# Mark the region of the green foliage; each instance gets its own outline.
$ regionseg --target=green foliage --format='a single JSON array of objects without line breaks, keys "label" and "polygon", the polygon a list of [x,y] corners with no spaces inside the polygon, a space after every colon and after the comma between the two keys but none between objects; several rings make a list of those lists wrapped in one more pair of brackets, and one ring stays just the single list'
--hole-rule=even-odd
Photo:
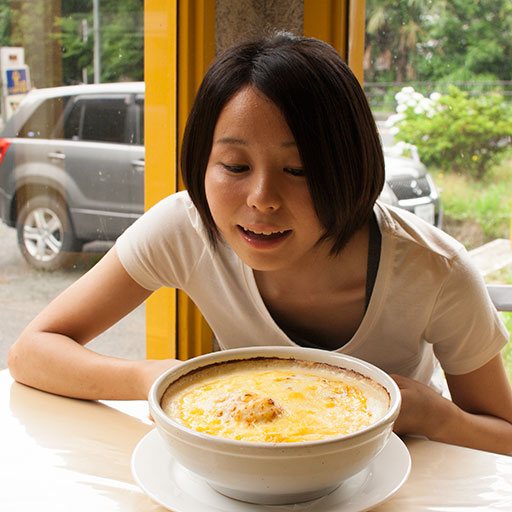
[{"label": "green foliage", "polygon": [[3,1],[0,4],[0,46],[10,46],[10,36],[11,14],[11,7]]},{"label": "green foliage", "polygon": [[[509,338],[509,342],[504,348],[502,353],[510,382],[512,382],[512,334],[511,334]],[[505,323],[507,329],[509,333],[512,333],[512,318],[512,313],[502,313],[502,317]]]},{"label": "green foliage", "polygon": [[492,167],[500,162],[512,139],[512,109],[499,94],[472,96],[451,85],[447,94],[434,96],[434,100],[418,98],[407,100],[397,107],[401,114],[395,121],[395,126],[398,130],[396,139],[415,145],[424,163],[428,166],[436,167],[448,172],[464,173],[481,180]]},{"label": "green foliage", "polygon": [[[446,226],[453,222],[461,225],[468,222],[478,227],[484,237],[478,244],[498,238],[508,238],[512,213],[512,196],[510,192],[512,188],[512,160],[508,159],[500,166],[494,169],[481,181],[477,181],[465,175],[432,171],[436,185],[440,187]],[[460,239],[464,244],[475,245],[470,241]],[[461,237],[453,233],[456,238]]]},{"label": "green foliage", "polygon": [[416,59],[414,65],[418,71],[418,77],[430,80],[460,80],[467,81],[482,80],[483,76],[493,76],[495,80],[511,80],[510,61],[512,57],[512,3],[508,0],[481,0],[477,1],[457,0],[446,1],[437,0],[432,7],[431,16],[426,16],[424,29],[427,37],[423,39],[418,48],[418,55],[426,58]]},{"label": "green foliage", "polygon": [[83,81],[82,69],[88,69],[87,76],[91,75],[92,69],[92,55],[93,41],[92,37],[85,37],[84,31],[85,22],[88,27],[92,27],[91,16],[80,13],[75,13],[67,16],[58,18],[54,24],[60,29],[57,37],[59,38],[62,51],[63,73],[63,84],[70,84],[79,83]]},{"label": "green foliage", "polygon": [[[83,71],[85,70],[88,83],[93,81],[93,48],[94,44],[93,21],[93,0],[68,0],[60,2],[51,1],[54,11],[49,11],[49,0],[0,0],[0,46],[25,46],[25,57],[31,68],[35,85],[39,87],[43,86],[78,83],[83,81]],[[101,82],[109,82],[127,80],[143,80],[143,16],[144,0],[101,0],[99,3]],[[41,47],[56,43],[60,46],[62,61],[62,74],[60,70],[60,64],[51,68],[55,74],[51,79],[47,77],[48,63],[42,61],[41,56],[49,53],[40,52]],[[53,13],[61,13],[54,17]]]},{"label": "green foliage", "polygon": [[454,0],[366,0],[366,58],[370,60],[370,65],[366,70],[366,81],[396,81],[411,80],[435,82],[452,81],[511,80],[512,40],[512,2],[508,0],[482,0],[476,1]]},{"label": "green foliage", "polygon": [[367,70],[367,80],[396,80],[401,81],[412,78],[413,71],[409,64],[412,56],[416,53],[416,46],[425,34],[421,24],[421,19],[426,7],[432,5],[432,0],[367,0],[366,7],[366,46],[366,52],[373,64],[380,60],[388,63],[383,65],[373,65]]},{"label": "green foliage", "polygon": [[144,73],[143,56],[143,44],[144,40],[143,25],[143,0],[124,0],[120,2],[116,0],[104,0],[101,4],[102,12],[102,81],[107,82],[125,80],[143,80]]},{"label": "green foliage", "polygon": [[[114,0],[101,0],[100,5],[100,44],[101,82],[112,82],[126,80],[143,80],[143,0],[125,0],[121,2]],[[65,16],[58,18],[56,22],[60,29],[60,38],[63,51],[64,83],[74,83],[82,81],[82,71],[85,67],[89,83],[93,81],[93,45],[94,41],[92,7],[92,0],[83,0],[79,2],[75,1],[72,9],[67,12]]]}]

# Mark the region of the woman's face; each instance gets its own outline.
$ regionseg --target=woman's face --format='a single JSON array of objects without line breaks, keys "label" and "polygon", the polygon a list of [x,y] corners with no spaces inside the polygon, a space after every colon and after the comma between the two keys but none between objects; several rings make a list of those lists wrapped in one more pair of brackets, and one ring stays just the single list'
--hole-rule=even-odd
[{"label": "woman's face", "polygon": [[246,264],[256,270],[268,271],[281,269],[306,262],[318,256],[318,250],[328,253],[329,248],[317,246],[317,242],[324,232],[315,211],[304,174],[298,150],[291,132],[281,112],[273,103],[255,88],[248,87],[243,89],[228,102],[220,114],[214,133],[212,148],[205,176],[206,197],[214,220],[225,240]]}]

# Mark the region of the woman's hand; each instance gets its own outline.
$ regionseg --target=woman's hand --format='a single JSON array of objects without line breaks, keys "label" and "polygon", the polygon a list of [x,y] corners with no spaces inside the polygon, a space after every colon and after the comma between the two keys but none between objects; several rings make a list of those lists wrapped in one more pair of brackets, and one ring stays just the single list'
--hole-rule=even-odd
[{"label": "woman's hand", "polygon": [[412,379],[398,375],[392,375],[401,392],[402,402],[400,413],[395,423],[394,428],[395,433],[400,434],[422,435],[431,438],[437,437],[435,433],[442,429],[444,419],[446,414],[451,412],[448,410],[454,407],[452,403],[430,387]]},{"label": "woman's hand", "polygon": [[403,434],[421,435],[433,440],[499,453],[512,454],[512,389],[505,370],[501,356],[497,355],[481,367],[469,373],[458,375],[445,374],[452,400],[448,400],[429,387],[411,379],[397,375],[392,376],[399,386],[402,397],[402,407],[394,428],[396,433]]}]

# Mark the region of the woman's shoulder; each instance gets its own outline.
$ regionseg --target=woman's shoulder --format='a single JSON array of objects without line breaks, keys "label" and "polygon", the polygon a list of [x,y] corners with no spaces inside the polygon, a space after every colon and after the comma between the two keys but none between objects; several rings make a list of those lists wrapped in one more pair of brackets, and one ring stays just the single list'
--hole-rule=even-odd
[{"label": "woman's shoulder", "polygon": [[450,260],[466,252],[465,247],[458,241],[441,229],[427,222],[411,212],[404,209],[387,205],[377,201],[374,209],[378,223],[383,239],[389,238],[402,247],[409,247],[419,252],[423,252],[432,255],[437,255],[441,258]]},{"label": "woman's shoulder", "polygon": [[122,237],[127,236],[138,238],[140,236],[144,237],[152,234],[162,239],[173,239],[179,236],[181,238],[188,234],[194,236],[203,234],[204,228],[198,212],[189,196],[187,191],[181,191],[165,197],[153,205],[126,230]]},{"label": "woman's shoulder", "polygon": [[178,192],[162,199],[148,210],[127,229],[116,241],[117,251],[121,262],[130,275],[140,284],[148,289],[155,289],[162,285],[178,287],[187,280],[191,270],[191,262],[197,261],[208,247],[208,240],[198,213],[187,192]]}]

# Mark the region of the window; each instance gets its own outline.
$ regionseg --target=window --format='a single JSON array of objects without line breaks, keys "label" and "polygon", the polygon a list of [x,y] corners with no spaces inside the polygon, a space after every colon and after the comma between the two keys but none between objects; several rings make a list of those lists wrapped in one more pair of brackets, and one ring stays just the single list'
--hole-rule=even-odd
[{"label": "window", "polygon": [[77,102],[83,108],[82,117],[82,125],[80,137],[83,140],[116,143],[125,143],[126,103],[124,98],[120,99],[104,98],[96,98]]},{"label": "window", "polygon": [[135,143],[143,145],[144,143],[144,96],[137,96],[135,102],[136,107],[135,111],[136,121],[136,125],[137,133],[135,137]]},{"label": "window", "polygon": [[65,108],[68,98],[66,97],[56,97],[58,98],[49,99],[43,102],[35,111],[25,123],[19,131],[17,136],[24,138],[35,138],[48,139],[53,137],[52,133],[56,125],[60,119]]}]

